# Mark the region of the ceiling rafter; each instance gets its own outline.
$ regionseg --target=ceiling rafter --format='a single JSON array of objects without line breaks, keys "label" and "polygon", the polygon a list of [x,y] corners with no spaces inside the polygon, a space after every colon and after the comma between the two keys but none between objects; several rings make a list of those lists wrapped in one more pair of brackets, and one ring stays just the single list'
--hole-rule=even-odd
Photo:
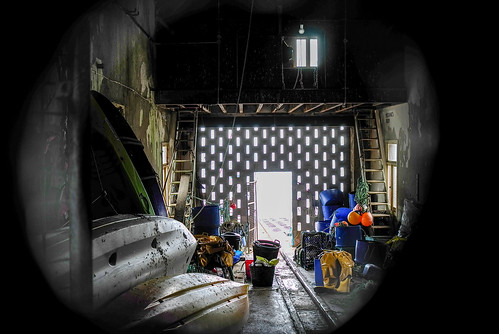
[{"label": "ceiling rafter", "polygon": [[198,111],[211,116],[224,116],[235,115],[244,116],[273,115],[282,114],[301,116],[305,115],[310,116],[316,116],[327,115],[327,113],[336,115],[341,114],[345,114],[357,108],[373,108],[392,105],[397,103],[391,102],[359,102],[343,103],[339,102],[309,103],[254,103],[246,104],[242,103],[238,104],[230,103],[204,104],[177,104],[173,105],[163,104],[158,104],[159,107],[166,111],[188,110]]},{"label": "ceiling rafter", "polygon": [[205,112],[211,114],[211,111],[204,105],[200,104],[199,107],[200,108]]},{"label": "ceiling rafter", "polygon": [[352,109],[365,104],[366,103],[357,103],[359,104],[354,104],[348,107],[346,107],[342,109],[335,111],[333,112],[335,113],[339,113],[347,110]]},{"label": "ceiling rafter", "polygon": [[324,105],[324,103],[321,103],[317,104],[313,106],[307,108],[302,112],[307,113],[311,111],[316,109],[317,108],[322,107],[320,106]]},{"label": "ceiling rafter", "polygon": [[322,113],[336,108],[342,105],[342,103],[338,103],[336,104],[327,106],[320,110],[319,113]]},{"label": "ceiling rafter", "polygon": [[278,111],[276,110],[280,110],[284,104],[280,103],[282,104],[278,104],[272,111],[272,113],[274,113]]},{"label": "ceiling rafter", "polygon": [[298,104],[292,108],[288,110],[288,113],[292,113],[293,112],[304,105],[305,104]]},{"label": "ceiling rafter", "polygon": [[218,104],[219,107],[224,114],[228,113],[227,112],[227,110],[226,110],[224,105],[222,104]]}]

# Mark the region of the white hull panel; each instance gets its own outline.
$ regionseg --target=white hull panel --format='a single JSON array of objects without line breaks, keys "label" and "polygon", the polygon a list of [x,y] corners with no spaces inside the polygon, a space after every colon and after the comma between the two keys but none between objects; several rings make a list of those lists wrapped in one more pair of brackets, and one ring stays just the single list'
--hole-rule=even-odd
[{"label": "white hull panel", "polygon": [[[191,259],[196,247],[196,240],[184,225],[173,219],[160,216],[136,215],[119,215],[100,219],[93,222],[92,235],[93,281],[93,307],[98,308],[136,285],[156,277],[165,276],[171,276],[186,273]],[[46,253],[44,271],[53,289],[64,302],[69,300],[69,229],[61,229],[46,241]]]},{"label": "white hull panel", "polygon": [[222,333],[227,334],[240,332],[249,315],[248,285],[235,282],[214,275],[195,273],[189,273],[170,277],[162,277],[153,279],[134,287],[117,298],[98,311],[99,317],[98,323],[109,330],[127,333],[215,333]]}]

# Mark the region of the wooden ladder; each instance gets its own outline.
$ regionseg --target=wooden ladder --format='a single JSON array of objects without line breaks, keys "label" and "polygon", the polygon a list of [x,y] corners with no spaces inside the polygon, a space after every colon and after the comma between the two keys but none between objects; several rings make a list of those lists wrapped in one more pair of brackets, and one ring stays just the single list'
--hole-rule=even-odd
[{"label": "wooden ladder", "polygon": [[362,179],[369,185],[368,211],[372,213],[374,221],[372,226],[373,230],[373,237],[390,237],[392,234],[392,226],[391,222],[392,218],[388,201],[387,187],[385,173],[385,158],[384,145],[380,128],[379,114],[377,110],[359,112],[355,114],[355,128],[359,153]]},{"label": "wooden ladder", "polygon": [[170,185],[167,203],[168,216],[183,223],[190,229],[191,227],[191,213],[194,203],[196,176],[196,148],[197,140],[198,112],[190,110],[179,110],[177,114],[175,141],[173,157],[168,176]]}]

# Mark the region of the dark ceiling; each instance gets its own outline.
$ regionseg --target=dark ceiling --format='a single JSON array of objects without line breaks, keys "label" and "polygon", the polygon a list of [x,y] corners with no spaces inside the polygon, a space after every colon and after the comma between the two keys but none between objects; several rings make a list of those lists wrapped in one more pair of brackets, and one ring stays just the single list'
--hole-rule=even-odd
[{"label": "dark ceiling", "polygon": [[[235,115],[242,116],[269,115],[312,116],[339,115],[363,108],[373,108],[402,103],[407,101],[404,77],[404,54],[407,43],[406,36],[395,29],[397,13],[401,6],[393,6],[392,2],[349,1],[249,0],[191,0],[178,2],[166,1],[157,3],[157,30],[154,37],[156,61],[156,102],[167,110],[197,110],[208,115],[216,116]],[[295,41],[297,37],[318,38],[318,66],[298,68],[292,62],[296,56]],[[304,24],[305,34],[298,34],[300,24]]]}]

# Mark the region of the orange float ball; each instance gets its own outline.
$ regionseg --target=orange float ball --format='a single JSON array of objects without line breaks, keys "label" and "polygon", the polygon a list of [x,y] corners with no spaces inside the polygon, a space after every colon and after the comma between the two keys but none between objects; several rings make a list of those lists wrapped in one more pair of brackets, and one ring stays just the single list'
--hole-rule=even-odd
[{"label": "orange float ball", "polygon": [[370,212],[366,212],[362,214],[361,219],[361,223],[362,225],[368,227],[366,226],[371,226],[373,223],[373,217],[371,213]]},{"label": "orange float ball", "polygon": [[361,221],[361,215],[358,213],[354,211],[351,211],[348,215],[347,219],[348,221],[351,225],[358,225]]}]

